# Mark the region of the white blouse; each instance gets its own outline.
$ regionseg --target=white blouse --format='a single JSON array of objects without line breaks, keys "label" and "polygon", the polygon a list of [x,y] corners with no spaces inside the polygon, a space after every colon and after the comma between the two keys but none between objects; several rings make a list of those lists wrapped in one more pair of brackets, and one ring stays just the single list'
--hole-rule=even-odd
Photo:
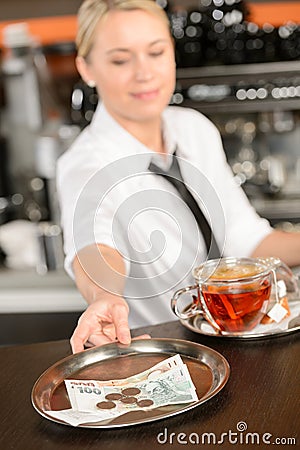
[{"label": "white blouse", "polygon": [[[176,319],[170,308],[170,300],[175,290],[193,282],[191,270],[206,258],[205,244],[194,217],[173,186],[165,179],[148,171],[151,160],[166,169],[171,162],[144,146],[118,124],[100,103],[90,125],[79,136],[69,150],[62,155],[58,162],[57,173],[57,184],[61,210],[61,218],[64,235],[65,267],[68,273],[73,276],[71,264],[77,251],[86,246],[95,243],[106,244],[118,250],[124,258],[127,272],[127,278],[124,296],[130,305],[130,326],[134,328],[168,321]],[[262,239],[272,231],[269,223],[257,215],[241,188],[236,185],[227,162],[218,130],[205,116],[191,109],[176,107],[168,107],[163,114],[163,132],[169,155],[176,151],[184,181],[198,202],[211,225],[218,244],[225,256],[249,256]]]}]

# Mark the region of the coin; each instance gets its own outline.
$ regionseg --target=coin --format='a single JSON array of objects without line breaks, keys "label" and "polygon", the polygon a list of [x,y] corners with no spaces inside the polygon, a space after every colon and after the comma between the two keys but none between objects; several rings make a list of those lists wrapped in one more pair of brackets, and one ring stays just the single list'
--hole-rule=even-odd
[{"label": "coin", "polygon": [[104,401],[100,402],[96,404],[97,408],[102,409],[112,409],[116,407],[116,404],[114,402],[110,401]]},{"label": "coin", "polygon": [[123,397],[119,400],[123,403],[128,404],[132,404],[137,402],[137,398],[135,397],[129,396],[131,397]]},{"label": "coin", "polygon": [[122,394],[118,393],[110,393],[106,395],[105,398],[107,400],[120,400],[122,398]]},{"label": "coin", "polygon": [[121,391],[123,395],[128,396],[132,396],[137,395],[141,392],[140,389],[132,387],[133,388],[126,388]]},{"label": "coin", "polygon": [[137,405],[143,408],[146,407],[152,406],[155,403],[152,400],[148,399],[144,399],[139,401],[138,400]]}]

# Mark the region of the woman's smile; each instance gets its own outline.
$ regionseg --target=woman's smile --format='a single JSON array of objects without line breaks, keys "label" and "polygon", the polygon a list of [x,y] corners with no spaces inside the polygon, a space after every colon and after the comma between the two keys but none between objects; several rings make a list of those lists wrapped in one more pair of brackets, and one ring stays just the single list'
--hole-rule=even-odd
[{"label": "woman's smile", "polygon": [[140,100],[144,100],[144,101],[156,99],[157,98],[159,94],[159,90],[157,89],[153,90],[151,90],[134,93],[131,94],[135,99]]}]

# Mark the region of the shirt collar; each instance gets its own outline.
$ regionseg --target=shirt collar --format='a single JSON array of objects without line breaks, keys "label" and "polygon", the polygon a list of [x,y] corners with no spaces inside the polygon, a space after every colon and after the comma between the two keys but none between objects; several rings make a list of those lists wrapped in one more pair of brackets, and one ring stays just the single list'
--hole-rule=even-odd
[{"label": "shirt collar", "polygon": [[[149,166],[150,162],[152,162],[165,170],[168,170],[172,163],[172,158],[169,157],[165,158],[160,154],[153,151],[139,141],[123,128],[107,111],[103,103],[99,102],[90,125],[90,129],[91,133],[98,137],[105,138],[118,145],[114,146],[120,150],[114,155],[115,158],[138,154],[144,154],[145,168],[146,170]],[[168,155],[173,155],[176,149],[176,142],[174,136],[174,131],[170,129],[164,113],[163,113],[162,118],[163,136]]]}]

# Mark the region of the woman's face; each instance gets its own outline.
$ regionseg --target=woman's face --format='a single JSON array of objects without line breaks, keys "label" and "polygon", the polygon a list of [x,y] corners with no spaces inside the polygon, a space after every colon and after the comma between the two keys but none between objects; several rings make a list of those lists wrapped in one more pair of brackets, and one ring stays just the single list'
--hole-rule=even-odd
[{"label": "woman's face", "polygon": [[94,80],[101,98],[110,114],[122,124],[126,126],[126,122],[145,122],[157,119],[165,107],[169,102],[175,86],[175,63],[173,43],[167,26],[160,18],[142,10],[135,10],[131,11],[110,11],[104,20],[100,21],[96,30],[94,43],[87,62],[79,58],[78,67],[85,81]]}]

